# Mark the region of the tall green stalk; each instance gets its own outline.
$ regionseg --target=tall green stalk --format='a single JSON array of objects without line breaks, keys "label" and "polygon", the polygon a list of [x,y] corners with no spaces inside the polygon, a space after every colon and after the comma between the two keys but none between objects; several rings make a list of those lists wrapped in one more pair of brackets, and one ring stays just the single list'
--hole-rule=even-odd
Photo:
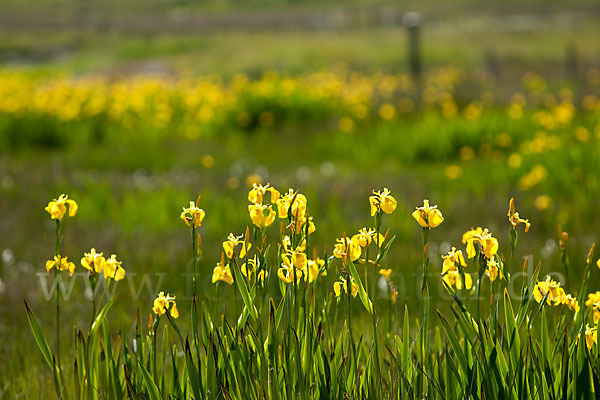
[{"label": "tall green stalk", "polygon": [[[60,347],[60,283],[58,279],[59,265],[56,265],[54,271],[55,269],[55,286],[56,308],[56,357],[57,363],[59,370],[62,370],[61,366]],[[60,257],[61,241],[61,221],[58,219],[56,219],[56,243],[54,255],[56,257]]]}]

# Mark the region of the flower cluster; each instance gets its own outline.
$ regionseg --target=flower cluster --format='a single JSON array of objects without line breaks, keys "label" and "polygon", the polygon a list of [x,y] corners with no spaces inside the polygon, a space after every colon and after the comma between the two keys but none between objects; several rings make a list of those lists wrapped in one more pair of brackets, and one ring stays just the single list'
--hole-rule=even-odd
[{"label": "flower cluster", "polygon": [[179,313],[176,306],[175,297],[171,297],[168,293],[165,297],[165,293],[161,291],[158,295],[153,304],[153,311],[156,315],[160,316],[166,313],[170,309],[170,315],[174,318],[179,318]]},{"label": "flower cluster", "polygon": [[96,252],[95,248],[91,248],[90,252],[84,253],[84,256],[81,260],[81,265],[91,273],[99,274],[103,272],[105,279],[113,278],[116,281],[122,280],[125,275],[125,269],[121,266],[122,262],[118,261],[115,254],[112,254],[107,260],[103,255],[103,253]]},{"label": "flower cluster", "polygon": [[580,309],[577,299],[569,294],[566,294],[564,290],[560,285],[560,283],[553,280],[548,275],[544,281],[538,281],[535,286],[533,292],[533,298],[539,303],[546,299],[546,303],[555,306],[566,305],[569,309],[573,310],[577,313]]}]

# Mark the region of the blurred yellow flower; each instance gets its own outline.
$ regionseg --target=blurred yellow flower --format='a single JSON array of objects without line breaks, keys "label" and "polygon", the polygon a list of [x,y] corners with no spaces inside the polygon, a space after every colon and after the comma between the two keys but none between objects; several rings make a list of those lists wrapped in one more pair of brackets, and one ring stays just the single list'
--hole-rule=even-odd
[{"label": "blurred yellow flower", "polygon": [[243,245],[238,256],[241,258],[245,258],[247,251],[251,248],[251,244],[244,239],[244,234],[237,237],[232,233],[230,233],[226,241],[223,242],[223,248],[227,257],[227,258],[231,259],[233,256],[235,248],[239,244]]},{"label": "blurred yellow flower", "polygon": [[191,226],[189,222],[193,222],[194,227],[200,227],[203,220],[205,216],[205,210],[198,208],[199,201],[200,199],[200,195],[196,202],[190,201],[190,206],[187,208],[183,207],[183,210],[179,217],[185,222],[187,226]]},{"label": "blurred yellow flower", "polygon": [[550,207],[551,203],[551,198],[547,195],[540,195],[535,199],[534,204],[539,210],[544,210]]},{"label": "blurred yellow flower", "polygon": [[371,217],[381,210],[386,213],[390,214],[396,209],[397,203],[395,199],[387,188],[384,188],[383,191],[373,191],[373,195],[369,197],[369,200],[371,208]]},{"label": "blurred yellow flower", "polygon": [[[336,298],[339,298],[343,289],[345,293],[349,293],[347,291],[347,280],[343,277],[340,276],[339,281],[335,282],[333,286]],[[353,281],[355,280],[351,280],[351,295],[355,298],[358,293],[358,285]]]},{"label": "blurred yellow flower", "polygon": [[450,165],[446,167],[444,171],[446,176],[450,179],[458,179],[462,174],[462,169],[460,166],[456,165]]},{"label": "blurred yellow flower", "polygon": [[352,132],[355,128],[356,124],[352,118],[348,117],[342,117],[338,122],[338,128],[341,132],[346,133]]},{"label": "blurred yellow flower", "polygon": [[379,274],[383,276],[386,280],[388,280],[392,273],[392,269],[381,269],[377,272],[379,272]]},{"label": "blurred yellow flower", "polygon": [[259,228],[264,228],[270,226],[274,221],[277,214],[275,210],[273,210],[271,205],[250,204],[248,208],[251,220],[252,220],[253,224]]},{"label": "blurred yellow flower", "polygon": [[97,253],[95,249],[96,248],[92,248],[89,253],[84,253],[84,257],[81,260],[81,265],[85,268],[92,272],[99,273],[103,271],[105,264],[106,260],[103,256],[103,253]]},{"label": "blurred yellow flower", "polygon": [[516,228],[518,224],[522,223],[525,224],[525,232],[529,232],[528,231],[531,225],[528,219],[521,219],[518,212],[516,212],[514,204],[514,199],[512,196],[509,202],[509,208],[507,216],[508,216],[510,224],[511,223],[514,229],[515,228]]},{"label": "blurred yellow flower", "polygon": [[170,312],[170,315],[174,318],[178,318],[179,314],[176,306],[175,297],[171,297],[168,293],[165,297],[165,293],[161,291],[158,295],[153,304],[153,311],[156,315],[160,316],[164,314],[170,307],[172,305]]},{"label": "blurred yellow flower", "polygon": [[203,155],[201,162],[203,167],[206,168],[211,168],[214,166],[215,162],[215,160],[213,156],[211,155],[205,155],[204,157]]},{"label": "blurred yellow flower", "polygon": [[522,162],[522,158],[520,154],[516,153],[512,153],[507,159],[508,164],[511,168],[515,169],[521,166]]},{"label": "blurred yellow flower", "polygon": [[48,273],[52,268],[56,268],[59,271],[63,271],[68,270],[71,277],[73,275],[75,268],[75,264],[68,261],[67,257],[62,258],[59,254],[58,256],[54,256],[54,260],[46,260],[46,269]]},{"label": "blurred yellow flower", "polygon": [[394,289],[392,290],[391,291],[390,296],[392,303],[396,303],[396,302],[398,295],[398,290]]},{"label": "blurred yellow flower", "polygon": [[429,201],[425,198],[423,207],[417,207],[416,209],[412,214],[413,218],[418,222],[420,226],[431,229],[437,227],[442,223],[444,219],[440,210],[437,209],[437,206],[430,206]]},{"label": "blurred yellow flower", "polygon": [[380,106],[379,111],[379,116],[384,120],[390,120],[394,118],[396,114],[396,110],[394,106],[393,105],[388,103],[385,103]]},{"label": "blurred yellow flower", "polygon": [[600,303],[600,291],[596,291],[596,292],[587,294],[589,295],[585,303],[585,306],[592,306],[598,303]]},{"label": "blurred yellow flower", "polygon": [[45,209],[50,215],[52,219],[62,220],[66,212],[67,206],[68,204],[69,211],[68,215],[71,217],[75,216],[78,210],[78,204],[73,200],[68,198],[69,195],[61,194],[58,199],[53,199],[53,201],[50,201]]}]

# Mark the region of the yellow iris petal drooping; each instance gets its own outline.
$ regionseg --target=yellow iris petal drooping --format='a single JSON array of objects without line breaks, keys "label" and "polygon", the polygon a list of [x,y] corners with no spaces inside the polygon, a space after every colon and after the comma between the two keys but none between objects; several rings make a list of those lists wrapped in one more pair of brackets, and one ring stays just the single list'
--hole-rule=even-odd
[{"label": "yellow iris petal drooping", "polygon": [[382,211],[387,214],[391,214],[395,210],[397,206],[397,202],[393,196],[390,193],[389,189],[385,188],[384,187],[383,191],[373,191],[373,195],[369,197],[370,208],[371,212],[371,216],[375,216],[376,212]]},{"label": "yellow iris petal drooping", "polygon": [[509,208],[507,216],[508,216],[509,221],[513,227],[514,228],[516,228],[518,224],[523,223],[525,226],[525,232],[529,232],[528,231],[531,225],[528,219],[524,219],[520,218],[519,214],[515,209],[514,202],[514,198],[511,197],[510,201],[509,202]]},{"label": "yellow iris petal drooping", "polygon": [[478,228],[470,230],[464,233],[462,239],[463,243],[466,243],[466,249],[468,258],[473,258],[477,253],[476,245],[477,243],[487,259],[493,258],[497,253],[499,246],[498,240],[492,236],[492,235],[487,229]]},{"label": "yellow iris petal drooping", "polygon": [[61,257],[60,255],[56,256],[55,255],[53,260],[46,260],[46,270],[49,272],[52,268],[56,268],[59,271],[65,271],[65,270],[69,271],[70,276],[72,276],[74,272],[75,268],[75,264],[73,262],[69,262],[67,257]]},{"label": "yellow iris petal drooping", "polygon": [[223,248],[227,257],[227,258],[231,259],[233,256],[235,248],[240,244],[242,245],[239,255],[240,258],[245,258],[247,251],[251,248],[251,244],[244,239],[244,235],[236,236],[230,233],[227,239],[223,244]]},{"label": "yellow iris petal drooping", "polygon": [[274,221],[277,214],[275,210],[273,210],[271,205],[252,204],[247,207],[252,221],[254,225],[261,229],[270,226]]},{"label": "yellow iris petal drooping", "polygon": [[554,306],[566,305],[570,309],[578,313],[580,309],[577,299],[569,294],[566,294],[560,283],[553,280],[548,275],[544,281],[538,281],[534,287],[533,294],[534,299],[540,304],[546,298],[546,304]]},{"label": "yellow iris petal drooping", "polygon": [[90,271],[98,274],[103,272],[104,267],[107,260],[103,257],[103,253],[97,253],[94,247],[88,253],[84,253],[84,256],[81,260],[81,265]]},{"label": "yellow iris petal drooping", "polygon": [[175,300],[175,296],[172,297],[168,294],[165,296],[164,292],[160,292],[157,297],[154,301],[153,306],[153,311],[156,315],[160,316],[166,313],[166,311],[170,309],[170,315],[174,318],[179,318],[179,312],[178,312]]},{"label": "yellow iris petal drooping", "polygon": [[590,349],[591,351],[592,346],[597,343],[597,331],[595,327],[590,328],[588,323],[586,325],[585,335],[586,345],[589,351]]},{"label": "yellow iris petal drooping", "polygon": [[215,267],[213,271],[212,279],[212,283],[216,283],[220,280],[230,285],[232,285],[234,281],[233,276],[231,272],[229,264],[225,265],[222,259]]},{"label": "yellow iris petal drooping", "polygon": [[[466,268],[466,263],[462,251],[452,247],[452,248],[447,255],[442,256],[443,260],[442,271],[441,275],[444,282],[451,287],[455,287],[459,290],[465,288],[469,291],[472,287],[472,278],[470,274],[463,272],[461,275],[461,270],[458,268]],[[464,276],[464,285],[463,282],[463,274]]]},{"label": "yellow iris petal drooping", "polygon": [[437,209],[437,206],[430,206],[429,201],[425,198],[423,207],[417,207],[415,211],[412,214],[413,218],[418,222],[421,227],[430,229],[438,226],[442,223],[444,219],[440,210]]},{"label": "yellow iris petal drooping", "polygon": [[337,258],[341,258],[346,263],[348,258],[352,261],[356,261],[360,257],[361,253],[361,248],[358,242],[350,240],[345,237],[341,238],[337,238],[337,242],[334,246],[333,255]]},{"label": "yellow iris petal drooping", "polygon": [[262,205],[265,194],[268,192],[271,194],[271,203],[276,203],[280,197],[280,193],[274,188],[268,184],[264,185],[265,186],[254,183],[252,188],[249,192],[248,197],[248,201],[254,204]]},{"label": "yellow iris petal drooping", "polygon": [[68,205],[68,215],[72,217],[75,216],[78,210],[78,204],[73,200],[68,198],[69,195],[61,194],[58,199],[54,199],[50,201],[45,209],[50,215],[52,219],[55,219],[61,221],[63,218],[67,210]]},{"label": "yellow iris petal drooping", "polygon": [[[340,277],[338,281],[334,283],[333,287],[336,298],[339,298],[342,292],[342,289],[345,293],[349,293],[347,291],[347,281],[344,277]],[[353,281],[355,280],[351,280],[351,296],[356,297],[358,293],[358,285]]]},{"label": "yellow iris petal drooping", "polygon": [[117,260],[114,253],[110,258],[105,261],[104,268],[104,277],[107,279],[112,278],[116,281],[122,280],[125,275],[125,271],[122,266],[121,267],[122,262]]}]

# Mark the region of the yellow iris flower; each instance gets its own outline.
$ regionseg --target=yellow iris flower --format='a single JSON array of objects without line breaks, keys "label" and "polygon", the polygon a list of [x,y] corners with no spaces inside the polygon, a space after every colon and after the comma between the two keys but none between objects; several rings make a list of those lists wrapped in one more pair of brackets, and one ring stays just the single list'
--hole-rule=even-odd
[{"label": "yellow iris flower", "polygon": [[190,201],[190,204],[188,208],[183,207],[183,210],[179,217],[185,222],[187,226],[190,226],[190,222],[193,222],[195,228],[200,227],[205,217],[205,210],[198,208],[200,197],[200,195],[196,202]]},{"label": "yellow iris flower", "polygon": [[525,232],[529,232],[528,231],[531,225],[528,219],[521,219],[518,212],[516,212],[514,204],[514,198],[511,197],[510,201],[509,202],[508,218],[513,227],[516,228],[518,224],[522,223],[525,224]]},{"label": "yellow iris flower", "polygon": [[442,275],[449,271],[458,271],[457,266],[459,265],[466,268],[466,263],[463,255],[461,250],[457,250],[454,246],[447,255],[442,256],[443,260]]},{"label": "yellow iris flower", "polygon": [[566,294],[564,290],[560,285],[560,283],[552,280],[548,275],[544,281],[538,281],[535,286],[533,291],[533,295],[536,301],[539,303],[545,298],[547,299],[547,303],[554,306],[565,305],[570,309],[577,313],[580,309],[577,299],[569,294]]},{"label": "yellow iris flower", "polygon": [[[308,260],[306,266],[302,270],[305,280],[308,280],[309,284],[315,281],[319,275],[320,268],[325,264],[325,261],[317,257],[315,260]],[[326,275],[326,271],[322,271],[321,275]]]},{"label": "yellow iris flower", "polygon": [[592,306],[596,304],[596,303],[600,303],[600,291],[596,291],[595,293],[590,293],[589,292],[588,297],[585,303],[585,306]]},{"label": "yellow iris flower", "polygon": [[305,213],[307,205],[307,201],[306,197],[302,194],[290,188],[287,193],[286,193],[279,198],[275,202],[277,206],[279,218],[287,218],[291,206],[291,212],[292,216],[297,218],[303,216]]},{"label": "yellow iris flower", "polygon": [[595,327],[590,328],[588,323],[587,325],[586,323],[586,328],[585,335],[586,345],[589,351],[590,349],[591,351],[592,346],[597,343],[597,331]]},{"label": "yellow iris flower", "polygon": [[159,316],[163,315],[171,306],[170,315],[174,318],[178,318],[179,314],[177,309],[175,300],[175,296],[171,297],[168,293],[165,297],[164,292],[161,291],[158,295],[153,304],[153,312]]},{"label": "yellow iris flower", "polygon": [[557,305],[561,304],[561,300],[565,295],[564,289],[561,288],[559,283],[551,279],[548,275],[544,281],[538,281],[535,286],[533,291],[533,295],[536,301],[539,303],[547,296],[547,300],[548,304]]},{"label": "yellow iris flower", "polygon": [[58,256],[54,256],[54,260],[46,260],[46,269],[48,273],[53,267],[59,270],[59,271],[63,271],[68,270],[71,277],[73,274],[75,269],[75,265],[73,262],[69,262],[67,257],[62,258],[59,254]]},{"label": "yellow iris flower", "polygon": [[104,266],[104,276],[106,279],[110,278],[114,278],[115,282],[123,279],[125,275],[125,270],[121,267],[122,262],[118,261],[114,253],[110,258],[105,261]]},{"label": "yellow iris flower", "polygon": [[460,290],[464,287],[469,291],[472,287],[472,278],[470,274],[464,273],[465,284],[463,286],[463,280],[459,270],[459,266],[465,268],[466,264],[462,251],[452,247],[452,248],[447,255],[442,256],[443,260],[442,271],[442,278],[447,285],[451,287],[455,287]]},{"label": "yellow iris flower", "polygon": [[284,263],[278,270],[278,274],[279,279],[280,279],[286,283],[293,283],[296,281],[300,281],[302,277],[302,270],[293,267],[287,266]]},{"label": "yellow iris flower", "polygon": [[469,291],[472,287],[473,282],[471,275],[467,273],[464,273],[465,279],[465,285],[463,285],[462,277],[458,270],[451,270],[443,275],[443,279],[448,286],[452,287],[456,286],[457,289],[460,290],[464,287]]},{"label": "yellow iris flower", "polygon": [[467,252],[468,258],[473,258],[476,254],[475,244],[478,244],[485,255],[486,258],[490,259],[494,257],[498,250],[499,245],[497,239],[493,237],[491,233],[486,229],[479,228],[473,229],[464,233],[462,238],[463,242],[467,244],[466,248]]},{"label": "yellow iris flower", "polygon": [[265,186],[254,183],[253,188],[249,191],[248,195],[248,199],[251,203],[256,204],[262,205],[264,196],[269,191],[271,195],[271,203],[275,203],[280,197],[280,193],[274,188],[267,184]]},{"label": "yellow iris flower", "polygon": [[359,229],[359,233],[354,235],[351,239],[351,241],[358,245],[362,247],[367,247],[374,240],[380,248],[385,240],[385,236],[381,234],[377,234],[376,230],[373,228],[368,229],[366,228]]},{"label": "yellow iris flower", "polygon": [[442,223],[444,219],[440,210],[437,209],[437,206],[430,206],[429,201],[425,198],[423,207],[417,207],[415,211],[412,214],[413,218],[424,228],[434,228],[438,226]]},{"label": "yellow iris flower", "polygon": [[50,201],[45,209],[50,215],[52,219],[62,220],[67,210],[68,205],[68,215],[71,217],[75,216],[78,210],[78,204],[73,200],[68,198],[69,195],[61,194],[58,199],[54,199]]},{"label": "yellow iris flower", "polygon": [[245,235],[241,235],[237,237],[231,233],[230,233],[227,239],[227,241],[223,242],[223,248],[227,256],[230,260],[233,256],[235,247],[239,244],[242,244],[242,247],[240,251],[239,256],[241,258],[245,257],[246,253],[251,247],[251,243],[245,241],[244,236]]},{"label": "yellow iris flower", "polygon": [[230,285],[232,285],[234,281],[230,268],[229,264],[225,265],[222,261],[216,265],[213,271],[212,279],[212,283],[215,283],[220,280]]},{"label": "yellow iris flower", "polygon": [[334,246],[333,255],[337,258],[341,258],[346,263],[348,256],[352,262],[356,260],[361,256],[361,248],[358,243],[348,239],[349,238],[343,237],[345,238],[338,238],[337,242]]},{"label": "yellow iris flower", "polygon": [[593,318],[594,324],[597,324],[600,319],[600,303],[595,303],[593,306]]},{"label": "yellow iris flower", "polygon": [[[257,269],[258,263],[258,258],[255,256],[254,258],[250,258],[247,263],[243,263],[240,268],[241,272],[247,279],[251,280],[254,278],[254,274]],[[263,269],[258,273],[257,277],[260,282],[264,282],[268,275],[268,271]]]},{"label": "yellow iris flower", "polygon": [[283,247],[284,252],[282,254],[282,258],[284,265],[291,268],[293,266],[298,269],[305,269],[308,261],[305,253],[306,245],[306,240],[303,240],[294,250],[291,246],[291,242],[288,236],[285,236],[282,241]]},{"label": "yellow iris flower", "polygon": [[250,217],[254,225],[261,229],[270,226],[274,221],[277,213],[273,210],[271,205],[252,204],[248,206]]},{"label": "yellow iris flower", "polygon": [[[333,286],[334,291],[336,298],[339,298],[343,289],[346,294],[347,292],[347,281],[345,278],[341,277],[340,276],[340,280],[334,283]],[[355,280],[351,280],[351,296],[356,297],[358,293],[358,285],[353,281]]]},{"label": "yellow iris flower", "polygon": [[499,275],[501,280],[503,277],[502,273],[500,272],[498,263],[495,258],[492,258],[487,260],[486,268],[485,273],[488,277],[490,280],[490,282],[494,282],[494,281]]},{"label": "yellow iris flower", "polygon": [[106,260],[103,256],[103,253],[97,253],[95,249],[96,248],[92,248],[89,253],[84,253],[84,256],[81,260],[81,265],[85,268],[92,272],[98,273],[98,274],[102,272],[105,266]]},{"label": "yellow iris flower", "polygon": [[369,196],[369,200],[371,212],[371,216],[375,216],[375,214],[381,210],[387,214],[391,214],[396,208],[397,202],[393,196],[391,196],[390,191],[386,188],[384,188],[383,191],[373,191],[373,195]]}]

